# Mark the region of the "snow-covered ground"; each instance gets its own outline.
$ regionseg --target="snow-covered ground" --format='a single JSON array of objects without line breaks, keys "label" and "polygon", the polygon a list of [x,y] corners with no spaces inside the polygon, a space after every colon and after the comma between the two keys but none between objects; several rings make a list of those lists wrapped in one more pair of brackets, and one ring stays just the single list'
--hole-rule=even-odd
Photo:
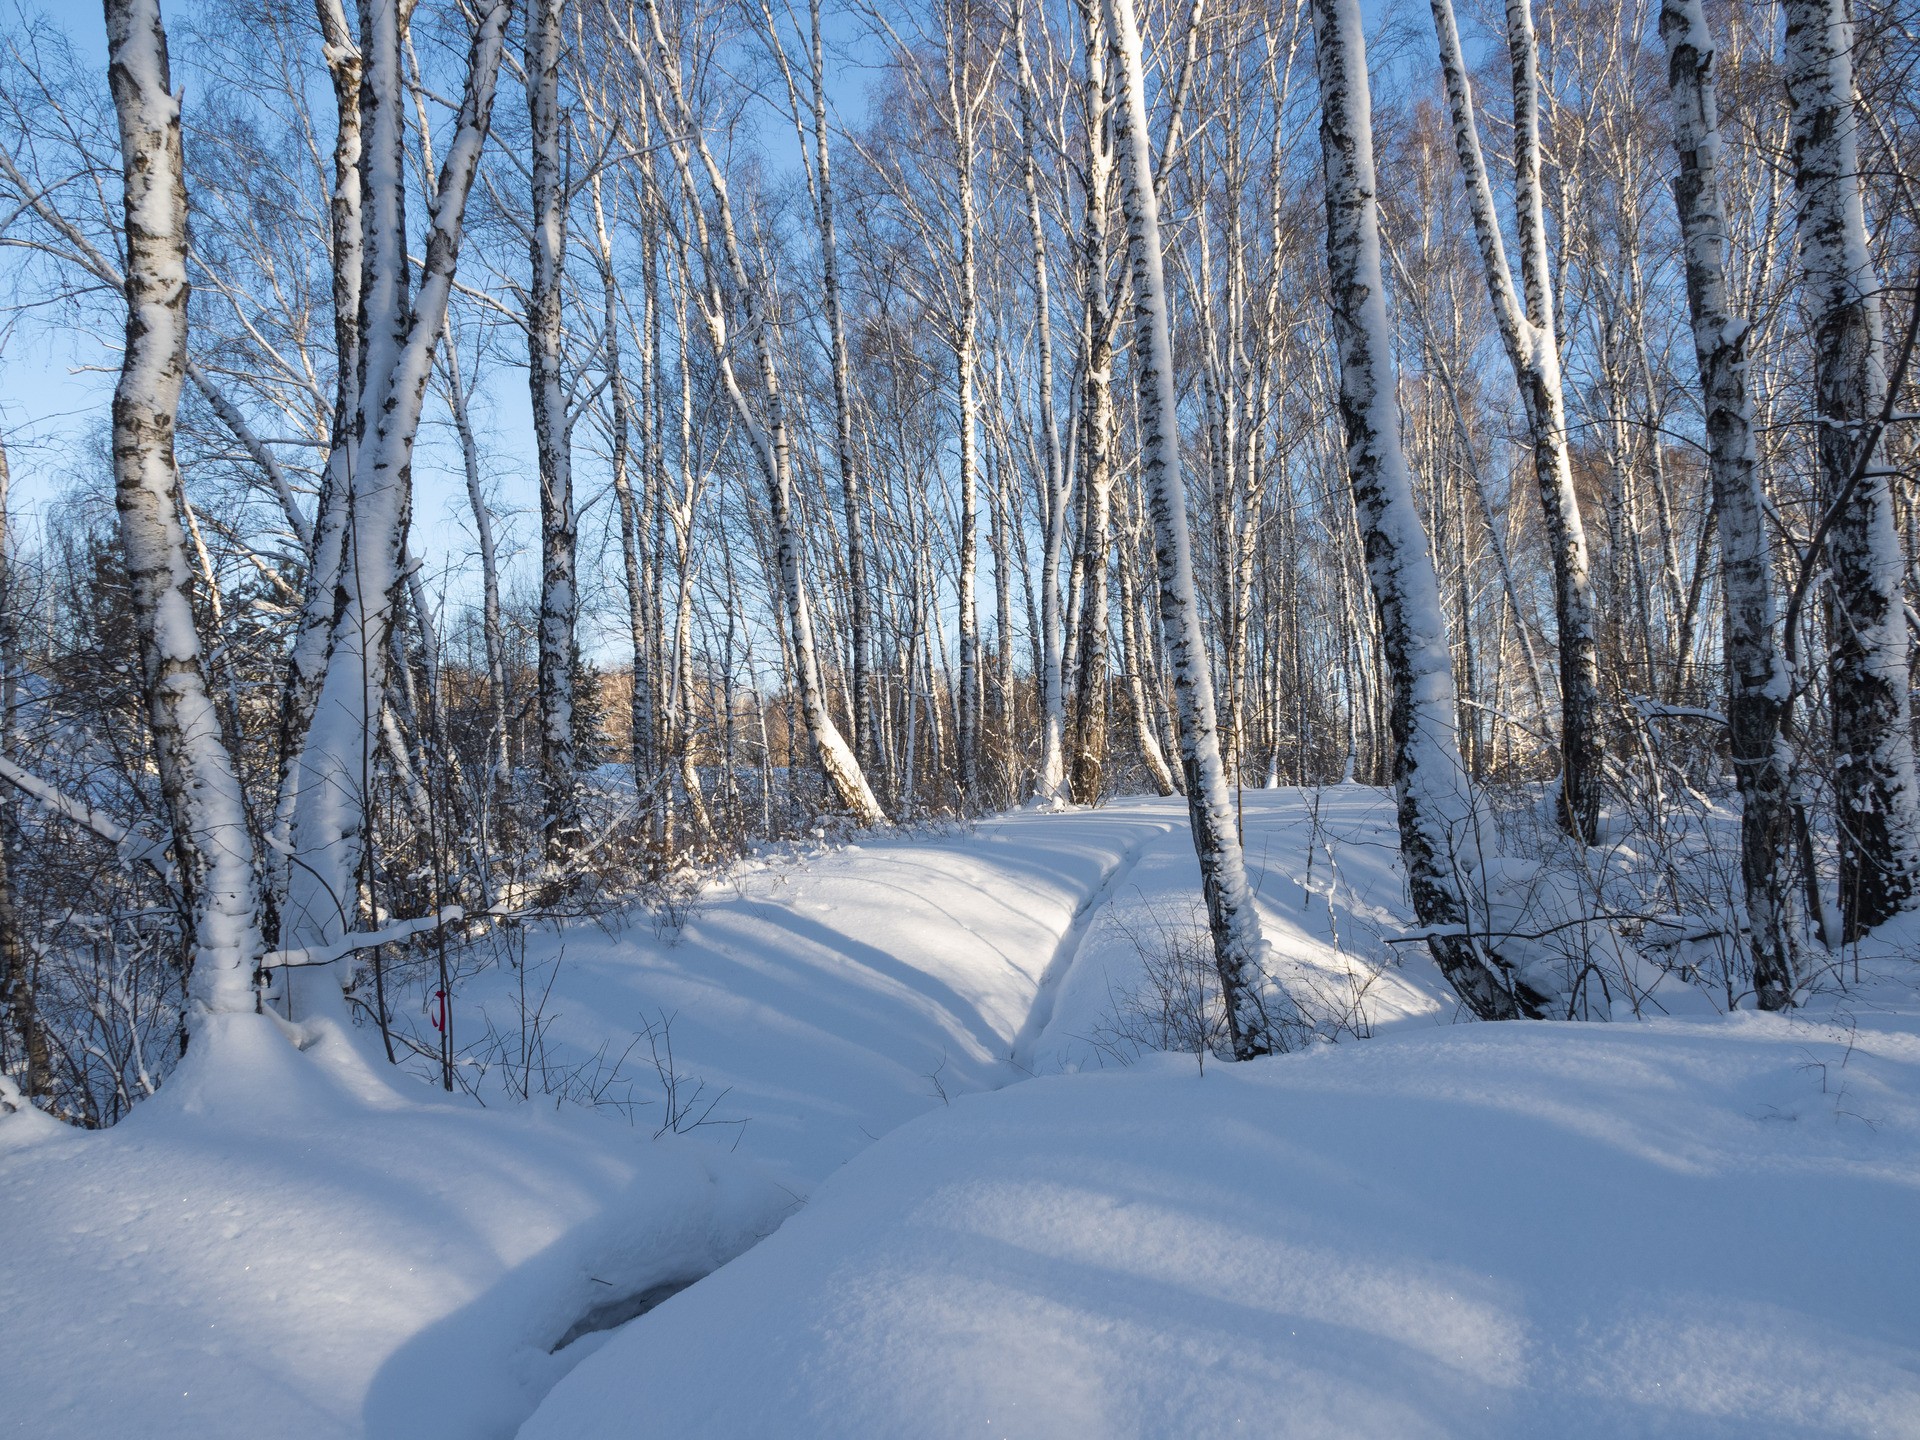
[{"label": "snow-covered ground", "polygon": [[[1352,786],[1246,794],[1247,857],[1280,974],[1366,1040],[1238,1067],[1134,1054],[1147,953],[1191,926],[1198,882],[1180,801],[1138,800],[759,859],[706,891],[681,926],[574,924],[459,988],[455,1037],[501,1036],[475,1099],[448,1096],[386,1066],[369,1035],[314,1027],[300,1053],[269,1020],[235,1019],[131,1120],[100,1136],[67,1132],[27,1114],[0,1115],[0,1432],[37,1435],[493,1437],[696,1436],[1318,1434],[1920,1434],[1920,1043],[1904,985],[1790,1022],[1744,1017],[1605,1026],[1462,1026],[1429,963],[1382,940],[1407,925],[1387,798]],[[533,1027],[551,1076],[582,1066],[619,1105],[505,1103],[506,1055]],[[676,1136],[645,1031],[668,1020],[680,1090],[711,1123]],[[738,1257],[625,1328],[559,1344],[583,1322]]]},{"label": "snow-covered ground", "polygon": [[1908,1032],[1827,1027],[1746,1017],[1731,1022],[1450,1027],[1198,1073],[1192,1062],[1164,1056],[1124,1072],[1053,1078],[971,1098],[902,1128],[852,1162],[772,1239],[618,1336],[558,1386],[521,1437],[855,1437],[1418,1436],[1920,1436],[1920,1043]]}]

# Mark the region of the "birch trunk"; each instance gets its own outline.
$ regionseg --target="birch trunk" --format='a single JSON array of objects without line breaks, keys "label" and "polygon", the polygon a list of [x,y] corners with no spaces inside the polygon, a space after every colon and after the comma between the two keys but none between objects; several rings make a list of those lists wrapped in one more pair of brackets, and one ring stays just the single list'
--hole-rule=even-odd
[{"label": "birch trunk", "polygon": [[1082,472],[1077,570],[1079,585],[1074,697],[1069,736],[1069,782],[1074,800],[1091,805],[1100,799],[1107,709],[1110,528],[1114,410],[1112,387],[1115,319],[1108,292],[1109,190],[1114,167],[1106,68],[1109,29],[1101,13],[1105,0],[1079,0],[1086,37],[1083,97],[1088,154],[1084,180],[1083,370],[1079,444]]},{"label": "birch trunk", "polygon": [[1221,755],[1211,671],[1195,593],[1180,456],[1172,345],[1159,218],[1148,129],[1140,41],[1130,0],[1103,0],[1118,62],[1119,103],[1116,116],[1134,282],[1136,339],[1134,359],[1142,436],[1142,472],[1154,528],[1162,623],[1180,715],[1180,746],[1192,831],[1235,1059],[1245,1059],[1288,1048],[1301,1023],[1290,997],[1264,973],[1265,942],[1247,880]]},{"label": "birch trunk", "polygon": [[1784,0],[1786,77],[1805,299],[1812,332],[1820,499],[1830,521],[1826,550],[1832,574],[1830,687],[1835,753],[1835,809],[1839,832],[1841,906],[1846,939],[1855,937],[1908,906],[1920,881],[1920,795],[1916,788],[1909,691],[1909,642],[1901,578],[1904,567],[1880,433],[1888,382],[1878,279],[1869,247],[1860,177],[1852,56],[1854,33],[1846,0]]},{"label": "birch trunk", "polygon": [[820,0],[809,0],[812,72],[811,114],[818,181],[818,217],[822,256],[823,301],[828,322],[834,395],[835,455],[840,477],[846,530],[853,696],[851,710],[854,752],[864,770],[873,767],[877,753],[875,742],[872,618],[863,517],[862,484],[855,458],[852,434],[852,387],[839,280],[834,190],[831,174]]},{"label": "birch trunk", "polygon": [[540,480],[542,579],[538,636],[538,700],[541,728],[542,832],[544,856],[549,867],[558,867],[578,845],[574,728],[577,518],[574,512],[570,440],[562,359],[564,336],[563,268],[566,239],[566,201],[560,154],[559,69],[561,50],[560,0],[532,0],[526,31],[525,79],[532,141],[530,267],[527,322],[531,400]]},{"label": "birch trunk", "polygon": [[306,583],[283,688],[279,747],[280,769],[265,899],[268,937],[280,941],[281,911],[291,878],[289,859],[300,772],[300,756],[317,705],[337,613],[350,510],[354,423],[361,378],[360,294],[364,275],[361,88],[365,66],[341,0],[314,0],[335,103],[336,127],[329,212],[335,357],[335,391],[328,450],[308,550]]},{"label": "birch trunk", "polygon": [[1067,485],[1055,408],[1047,239],[1040,206],[1034,140],[1036,87],[1026,43],[1024,8],[1016,4],[1013,27],[1019,78],[1022,184],[1026,209],[1035,312],[1034,322],[1038,364],[1037,384],[1044,459],[1043,534],[1040,589],[1040,702],[1042,730],[1036,792],[1045,801],[1061,800],[1064,777],[1065,707],[1063,661],[1064,640],[1060,588],[1061,554],[1066,535]]},{"label": "birch trunk", "polygon": [[960,311],[956,328],[955,356],[958,384],[960,459],[960,522],[958,570],[959,688],[956,743],[963,805],[971,810],[980,800],[979,764],[982,684],[977,596],[979,487],[976,373],[978,302],[975,248],[974,137],[973,98],[964,61],[969,37],[950,30],[948,50],[949,96],[955,149],[960,231],[959,242]]},{"label": "birch trunk", "polygon": [[1461,166],[1493,309],[1525,408],[1552,561],[1561,665],[1562,723],[1561,824],[1568,834],[1589,845],[1596,837],[1604,756],[1595,615],[1587,540],[1573,481],[1541,186],[1537,54],[1530,0],[1507,0],[1508,39],[1513,69],[1515,132],[1515,192],[1524,297],[1517,290],[1507,260],[1479,138],[1473,99],[1451,0],[1431,0],[1457,156]]},{"label": "birch trunk", "polygon": [[172,92],[166,39],[157,0],[105,0],[110,83],[120,130],[124,182],[127,324],[122,369],[113,404],[113,459],[119,527],[137,633],[143,694],[171,825],[175,865],[187,913],[191,1023],[198,1028],[210,1015],[254,1009],[253,974],[263,951],[253,844],[243,795],[207,684],[191,598],[191,569],[179,516],[179,480],[174,451],[176,413],[187,364],[187,208],[178,99]]},{"label": "birch trunk", "polygon": [[440,174],[417,295],[408,307],[401,20],[398,0],[362,0],[362,161],[364,277],[360,292],[360,365],[349,494],[352,520],[327,656],[314,714],[295,764],[292,837],[295,859],[288,876],[282,948],[319,948],[333,944],[350,928],[358,902],[357,881],[366,846],[368,784],[387,675],[390,631],[406,585],[404,558],[411,504],[411,464],[424,393],[444,321],[460,247],[464,212],[488,126],[511,0],[494,0],[475,25],[462,104]]},{"label": "birch trunk", "polygon": [[1713,502],[1720,538],[1731,751],[1742,799],[1741,858],[1757,999],[1761,1009],[1782,1010],[1791,1004],[1797,966],[1791,907],[1794,844],[1789,754],[1781,737],[1791,680],[1774,645],[1775,608],[1765,510],[1748,387],[1748,323],[1731,312],[1725,264],[1726,219],[1718,172],[1722,149],[1713,66],[1716,51],[1701,0],[1664,0],[1659,24],[1666,46],[1679,172],[1674,181],[1697,363],[1705,412]]},{"label": "birch trunk", "polygon": [[1472,796],[1456,742],[1457,695],[1439,582],[1401,442],[1399,405],[1381,260],[1365,40],[1358,0],[1313,0],[1328,227],[1327,250],[1335,336],[1341,360],[1340,407],[1347,440],[1346,466],[1360,525],[1391,686],[1392,768],[1402,849],[1414,911],[1422,926],[1460,932],[1428,940],[1435,960],[1460,999],[1481,1019],[1506,1019],[1537,1011],[1539,997],[1517,994],[1469,936],[1471,914],[1461,881],[1474,862]]}]

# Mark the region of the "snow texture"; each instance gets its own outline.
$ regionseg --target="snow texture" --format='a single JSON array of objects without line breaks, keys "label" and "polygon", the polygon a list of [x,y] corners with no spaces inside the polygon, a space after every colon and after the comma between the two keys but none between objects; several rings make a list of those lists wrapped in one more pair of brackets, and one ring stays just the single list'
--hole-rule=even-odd
[{"label": "snow texture", "polygon": [[1166,1057],[1122,1073],[1051,1078],[957,1104],[904,1128],[856,1160],[767,1243],[629,1328],[560,1384],[520,1437],[859,1437],[1408,1436],[1909,1436],[1920,1434],[1920,1255],[1906,1240],[1920,1178],[1920,1039],[1749,1016],[1730,1022],[1579,1027],[1520,1024],[1458,1027],[1206,1070]]},{"label": "snow texture", "polygon": [[[677,1068],[725,1094],[710,1128],[651,1140],[659,1115],[504,1104],[497,1070],[478,1082],[487,1109],[398,1075],[357,1030],[218,1015],[159,1096],[105,1134],[66,1131],[0,1093],[0,1414],[35,1437],[511,1437],[907,1435],[1804,1435],[1916,1435],[1920,1259],[1906,1239],[1920,1177],[1920,1019],[1893,1013],[1811,1022],[1746,1017],[1600,1026],[1450,1026],[1460,1009],[1418,947],[1385,945],[1409,926],[1391,796],[1350,785],[1246,795],[1248,875],[1283,984],[1318,1016],[1347,1006],[1376,1038],[1238,1066],[1125,1054],[1105,1028],[1143,977],[1142,936],[1187,920],[1205,946],[1196,861],[1179,798],[1010,815],[969,828],[762,855],[702,893],[679,928],[583,924],[529,933],[523,966],[552,982],[545,1039],[561,1064],[625,1045],[648,1020],[671,1015]],[[514,1020],[518,976],[504,967],[472,976],[455,997],[456,1040]],[[740,1256],[616,1332],[567,1334]],[[403,1025],[429,997],[395,988]]]}]

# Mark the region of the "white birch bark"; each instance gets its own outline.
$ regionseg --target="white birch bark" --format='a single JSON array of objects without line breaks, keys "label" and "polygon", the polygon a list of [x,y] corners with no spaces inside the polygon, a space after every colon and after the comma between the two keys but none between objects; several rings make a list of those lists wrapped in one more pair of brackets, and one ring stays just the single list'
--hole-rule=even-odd
[{"label": "white birch bark", "polygon": [[947,37],[948,98],[955,157],[959,218],[959,262],[960,311],[955,328],[955,364],[957,369],[960,454],[960,512],[958,570],[959,687],[956,743],[963,803],[970,809],[980,802],[979,760],[982,702],[981,647],[977,600],[979,504],[979,462],[976,369],[978,294],[974,168],[975,96],[967,60],[970,37],[957,25],[951,25]]},{"label": "white birch bark", "polygon": [[1797,949],[1791,919],[1794,830],[1791,821],[1791,758],[1781,737],[1791,680],[1774,644],[1775,607],[1765,509],[1748,384],[1748,322],[1732,313],[1726,273],[1726,219],[1719,174],[1722,145],[1713,67],[1716,51],[1701,0],[1664,0],[1658,25],[1665,41],[1679,171],[1674,182],[1697,363],[1705,413],[1713,503],[1719,529],[1724,595],[1724,644],[1729,685],[1728,718],[1735,777],[1743,799],[1741,859],[1757,1000],[1762,1009],[1781,1010],[1792,1004]]},{"label": "white birch bark", "polygon": [[1084,185],[1083,247],[1082,394],[1080,409],[1080,530],[1076,568],[1079,584],[1072,711],[1067,735],[1070,793],[1079,804],[1095,804],[1100,798],[1105,755],[1110,601],[1108,579],[1115,414],[1112,385],[1116,316],[1108,293],[1109,191],[1115,163],[1106,67],[1110,26],[1101,9],[1106,0],[1078,0],[1085,34],[1085,74],[1082,87],[1087,151]]},{"label": "white birch bark", "polygon": [[[295,763],[291,840],[295,862],[289,867],[281,947],[312,949],[334,944],[352,923],[365,840],[368,773],[377,744],[395,607],[404,599],[406,534],[410,517],[412,446],[458,260],[464,213],[488,127],[511,0],[494,0],[475,24],[462,103],[440,174],[418,292],[408,306],[400,7],[397,0],[362,0],[363,278],[360,296],[360,366],[349,495],[352,520],[327,655],[313,716]],[[317,987],[323,1005],[339,992],[324,984]]]},{"label": "white birch bark", "polygon": [[542,543],[542,575],[538,637],[538,703],[540,719],[543,853],[550,868],[561,865],[578,844],[574,723],[577,519],[574,508],[570,436],[562,359],[564,336],[563,268],[566,239],[566,203],[560,153],[559,69],[561,52],[560,0],[533,0],[526,22],[525,77],[532,143],[531,176],[530,279],[527,310],[530,391],[539,470]]},{"label": "white birch bark", "polygon": [[179,517],[179,479],[174,450],[175,420],[187,363],[187,210],[178,97],[172,93],[166,39],[157,0],[105,0],[109,77],[122,141],[128,317],[121,375],[113,402],[113,459],[120,533],[138,636],[144,698],[172,828],[176,867],[189,921],[191,1021],[254,1008],[253,974],[263,952],[253,845],[244,798],[209,690],[191,600],[191,570]]},{"label": "white birch bark", "polygon": [[1468,934],[1472,917],[1462,882],[1465,870],[1476,863],[1471,793],[1456,740],[1458,706],[1448,629],[1437,575],[1401,440],[1399,401],[1382,267],[1364,33],[1358,0],[1313,0],[1327,215],[1327,250],[1335,336],[1341,361],[1340,404],[1347,441],[1346,466],[1362,534],[1391,688],[1392,765],[1403,860],[1416,917],[1428,929],[1454,932],[1428,942],[1437,964],[1462,1001],[1483,1020],[1539,1013],[1541,997],[1519,994]]},{"label": "white birch bark", "polygon": [[1290,1048],[1301,1022],[1289,996],[1264,971],[1266,945],[1247,879],[1222,760],[1210,666],[1196,599],[1181,464],[1169,310],[1142,69],[1141,44],[1130,0],[1103,0],[1118,66],[1117,127],[1133,273],[1136,333],[1134,359],[1142,436],[1142,474],[1154,527],[1161,619],[1180,716],[1180,745],[1190,820],[1235,1059],[1243,1059]]},{"label": "white birch bark", "polygon": [[1880,434],[1888,381],[1878,278],[1869,246],[1859,170],[1858,113],[1851,62],[1855,34],[1846,0],[1783,0],[1785,77],[1792,117],[1791,134],[1804,293],[1813,342],[1820,496],[1829,526],[1825,557],[1832,573],[1830,688],[1835,753],[1835,811],[1840,837],[1840,893],[1845,935],[1852,938],[1908,906],[1920,884],[1920,790],[1916,786],[1909,689],[1909,638],[1901,580],[1904,565]]},{"label": "white birch bark", "polygon": [[1531,0],[1507,0],[1508,39],[1513,67],[1515,130],[1515,192],[1524,297],[1517,291],[1505,251],[1479,137],[1471,89],[1451,0],[1431,0],[1453,133],[1494,313],[1525,406],[1553,568],[1561,666],[1562,826],[1576,839],[1589,843],[1596,837],[1604,752],[1595,615],[1587,541],[1574,485],[1540,180],[1539,85]]},{"label": "white birch bark", "polygon": [[364,266],[361,87],[365,66],[341,0],[314,0],[335,103],[336,123],[329,216],[335,356],[335,390],[330,439],[308,550],[306,583],[283,686],[279,744],[279,781],[268,857],[267,932],[275,943],[282,943],[282,911],[291,877],[292,833],[300,776],[300,757],[317,703],[340,601],[341,570],[350,518],[350,484],[353,471],[354,419],[361,380],[360,296]]},{"label": "white birch bark", "polygon": [[1055,409],[1048,250],[1039,196],[1035,143],[1036,86],[1026,42],[1024,6],[1017,4],[1012,22],[1018,72],[1021,137],[1021,170],[1030,250],[1038,372],[1036,380],[1044,461],[1043,526],[1040,596],[1041,661],[1040,672],[1041,746],[1036,783],[1037,795],[1048,802],[1063,800],[1065,717],[1060,569],[1068,506],[1067,479]]}]

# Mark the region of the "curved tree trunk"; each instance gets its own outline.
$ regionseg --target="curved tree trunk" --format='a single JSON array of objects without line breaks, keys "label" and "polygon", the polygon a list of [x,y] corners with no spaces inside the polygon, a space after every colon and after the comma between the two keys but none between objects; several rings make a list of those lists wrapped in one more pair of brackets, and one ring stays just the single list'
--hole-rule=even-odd
[{"label": "curved tree trunk", "polygon": [[[710,271],[698,303],[718,365],[722,387],[749,440],[765,484],[774,542],[773,567],[796,661],[793,676],[805,722],[819,760],[839,799],[862,825],[885,825],[886,817],[857,758],[827,710],[802,570],[799,538],[792,510],[792,455],[782,386],[770,347],[763,298],[746,266],[724,173],[686,96],[678,55],[665,30],[657,0],[646,0],[645,9],[652,46],[651,64],[636,35],[627,39],[650,82],[664,91],[655,97],[663,113],[671,111],[667,142],[703,257]],[[725,291],[744,311],[742,327],[765,399],[765,418],[749,400],[740,383]],[[691,165],[697,153],[712,195],[717,234],[711,233]],[[717,239],[720,259],[711,255]]]},{"label": "curved tree trunk", "polygon": [[[325,665],[310,724],[294,765],[291,837],[294,851],[282,914],[282,949],[326,948],[347,932],[354,920],[368,821],[368,783],[388,673],[390,632],[406,586],[406,539],[411,510],[411,464],[426,384],[444,323],[462,236],[463,215],[487,131],[511,0],[494,0],[476,23],[456,131],[442,165],[417,296],[409,308],[401,25],[398,0],[364,0],[363,9],[362,163],[364,280],[360,288],[360,366],[348,504],[351,517]],[[323,1003],[340,992],[324,983],[316,988]]]},{"label": "curved tree trunk", "polygon": [[1526,412],[1553,568],[1561,667],[1563,768],[1560,815],[1565,832],[1586,844],[1596,838],[1604,755],[1595,612],[1586,535],[1574,484],[1542,200],[1537,54],[1530,0],[1507,0],[1508,40],[1514,70],[1515,187],[1524,302],[1507,260],[1479,138],[1472,94],[1451,0],[1431,0],[1456,151],[1462,171],[1493,308]]},{"label": "curved tree trunk", "polygon": [[831,174],[820,0],[810,0],[811,114],[818,181],[819,225],[822,257],[823,301],[828,324],[833,376],[836,460],[840,476],[846,532],[852,663],[852,723],[854,752],[864,770],[873,767],[877,755],[872,664],[872,601],[868,576],[861,481],[854,455],[852,431],[852,387],[839,280],[833,182]]}]

